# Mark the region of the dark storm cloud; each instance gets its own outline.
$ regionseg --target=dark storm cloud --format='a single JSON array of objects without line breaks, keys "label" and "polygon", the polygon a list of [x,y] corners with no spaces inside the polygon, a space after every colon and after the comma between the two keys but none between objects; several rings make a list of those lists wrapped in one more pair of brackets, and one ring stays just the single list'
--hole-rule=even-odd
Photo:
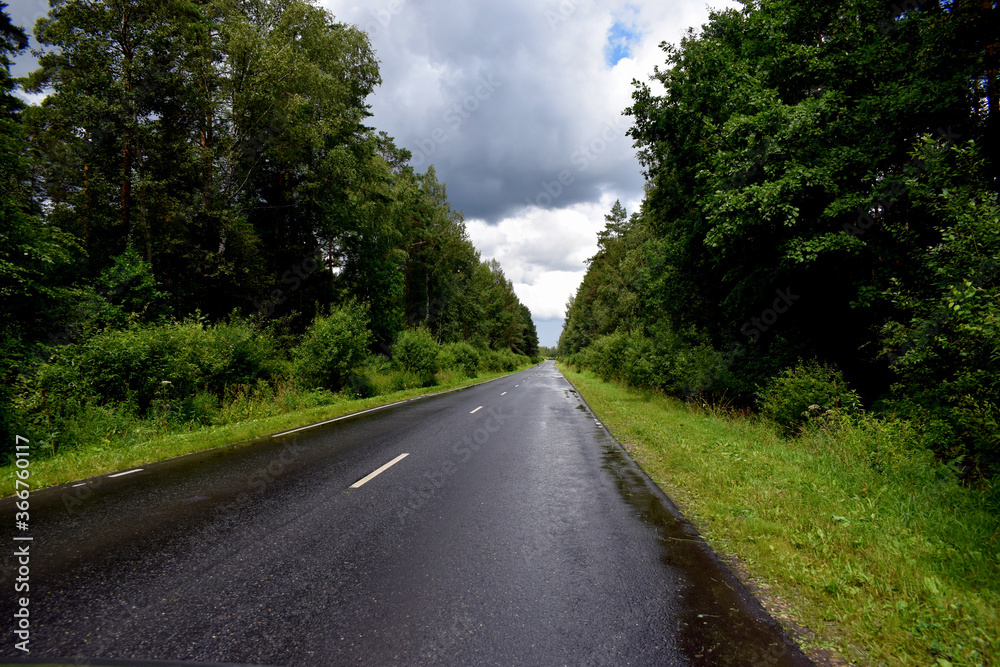
[{"label": "dark storm cloud", "polygon": [[413,165],[421,170],[433,162],[439,178],[447,183],[450,201],[468,217],[496,221],[528,205],[561,208],[599,199],[603,191],[641,192],[642,183],[629,138],[624,135],[629,120],[620,114],[625,104],[607,105],[608,66],[604,50],[614,17],[591,1],[542,3],[519,0],[502,3],[465,3],[450,5],[418,0],[397,1],[365,6],[347,2],[325,2],[339,18],[369,30],[381,63],[384,84],[373,99],[374,123],[414,153]]}]

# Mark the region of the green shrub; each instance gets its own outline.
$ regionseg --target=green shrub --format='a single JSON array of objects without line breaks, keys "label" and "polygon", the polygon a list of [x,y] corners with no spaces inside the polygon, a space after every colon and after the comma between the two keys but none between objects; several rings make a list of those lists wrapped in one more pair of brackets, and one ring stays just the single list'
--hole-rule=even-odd
[{"label": "green shrub", "polygon": [[624,365],[626,350],[628,342],[626,334],[618,331],[595,339],[587,349],[585,356],[591,369],[603,380],[622,379],[621,372]]},{"label": "green shrub", "polygon": [[808,361],[787,369],[769,381],[758,394],[758,401],[762,414],[776,423],[788,432],[792,432],[812,419],[824,418],[833,413],[842,413],[850,416],[860,414],[861,402],[855,391],[850,388],[839,370],[831,366],[823,365],[815,361]]},{"label": "green shrub", "polygon": [[324,388],[333,391],[341,390],[351,371],[366,362],[371,335],[368,329],[368,307],[352,302],[332,310],[329,315],[317,317],[307,331],[302,342],[293,352],[296,377],[307,386]]},{"label": "green shrub", "polygon": [[456,368],[457,364],[454,354],[449,345],[441,345],[439,348],[437,361],[438,371],[449,370],[453,370]]},{"label": "green shrub", "polygon": [[358,371],[353,371],[348,375],[346,388],[352,397],[357,398],[370,398],[379,395],[378,388],[368,374],[360,370]]},{"label": "green shrub", "polygon": [[206,326],[195,320],[157,325],[138,325],[122,331],[105,331],[81,343],[63,346],[48,363],[40,366],[34,389],[45,394],[49,409],[72,406],[70,398],[100,404],[118,404],[139,415],[145,414],[156,400],[167,411],[182,409],[181,403],[199,392],[207,392],[219,399],[229,386],[270,380],[281,372],[272,338],[244,322]]},{"label": "green shrub", "polygon": [[394,370],[389,373],[388,380],[389,391],[387,393],[422,387],[428,380],[414,372],[403,370]]},{"label": "green shrub", "polygon": [[468,343],[464,342],[458,342],[443,346],[442,351],[442,358],[446,355],[453,361],[453,366],[445,366],[442,362],[442,368],[452,368],[462,373],[467,377],[471,378],[475,378],[478,374],[481,362],[481,355],[480,350]]},{"label": "green shrub", "polygon": [[727,390],[733,384],[731,372],[724,356],[707,343],[701,343],[691,346],[680,346],[673,360],[672,369],[672,382],[669,389],[676,394],[687,397],[712,395],[716,396],[725,394]]},{"label": "green shrub", "polygon": [[169,314],[169,295],[161,290],[153,274],[152,268],[134,248],[130,248],[113,259],[111,265],[104,270],[97,280],[96,289],[92,295],[84,295],[83,303],[85,311],[90,311],[95,326],[120,329],[126,327],[130,320],[152,322]]},{"label": "green shrub", "polygon": [[576,357],[580,364],[593,371],[604,380],[618,380],[633,386],[646,388],[663,387],[669,384],[669,368],[663,368],[653,340],[638,332],[627,333],[618,331],[595,339],[591,345],[580,352]]},{"label": "green shrub", "polygon": [[480,359],[480,368],[485,372],[511,372],[517,369],[520,364],[518,357],[508,348],[504,348],[499,350],[485,350]]},{"label": "green shrub", "polygon": [[658,386],[660,375],[657,371],[657,357],[655,347],[651,339],[637,332],[636,332],[628,335],[625,345],[620,378],[629,385],[642,388],[650,388]]},{"label": "green shrub", "polygon": [[213,423],[218,414],[219,399],[215,394],[204,391],[199,391],[194,394],[183,399],[179,407],[179,416],[182,421],[206,425]]},{"label": "green shrub", "polygon": [[425,386],[429,386],[439,367],[439,354],[440,348],[432,334],[427,329],[421,329],[405,330],[399,333],[392,349],[392,353],[394,365],[401,370],[416,374]]}]

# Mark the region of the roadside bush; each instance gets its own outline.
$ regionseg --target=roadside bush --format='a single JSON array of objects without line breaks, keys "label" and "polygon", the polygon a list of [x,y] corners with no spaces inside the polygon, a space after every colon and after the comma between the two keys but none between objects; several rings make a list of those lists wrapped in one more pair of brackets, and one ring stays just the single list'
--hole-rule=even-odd
[{"label": "roadside bush", "polygon": [[462,373],[467,377],[474,378],[478,375],[481,361],[481,354],[479,350],[467,342],[450,343],[442,347],[442,357],[448,356],[454,365],[446,366],[442,361],[441,368],[452,368]]},{"label": "roadside bush", "polygon": [[215,394],[205,391],[199,391],[181,400],[178,411],[179,418],[183,421],[206,425],[213,423],[217,416],[220,400]]},{"label": "roadside bush", "polygon": [[438,352],[438,367],[439,371],[454,371],[457,365],[457,362],[453,353],[449,345],[440,345]]},{"label": "roadside bush", "polygon": [[[389,386],[390,392],[419,388],[427,385],[428,379],[412,371],[402,370],[390,371],[389,378]],[[433,375],[429,380],[433,382]]]},{"label": "roadside bush", "polygon": [[440,366],[438,360],[440,348],[432,334],[427,329],[415,329],[400,332],[392,349],[393,361],[397,368],[418,375],[426,387],[433,383],[434,375]]},{"label": "roadside bush", "polygon": [[153,322],[169,314],[169,295],[161,290],[153,274],[152,268],[134,248],[129,248],[122,254],[114,258],[110,266],[104,270],[97,280],[96,289],[93,294],[84,297],[84,311],[90,313],[93,325],[118,329],[125,328],[130,320],[146,322]]},{"label": "roadside bush", "polygon": [[839,370],[831,366],[823,365],[815,361],[800,363],[772,378],[758,394],[758,402],[762,414],[776,423],[787,432],[793,432],[803,426],[811,419],[824,418],[832,413],[840,413],[851,416],[860,414],[862,406],[858,395],[850,388]]},{"label": "roadside bush", "polygon": [[624,364],[628,341],[626,335],[620,332],[617,332],[596,338],[586,350],[585,358],[592,370],[603,380],[622,379],[621,375]]},{"label": "roadside bush", "polygon": [[195,320],[160,325],[140,325],[121,331],[105,331],[81,343],[61,347],[51,361],[40,368],[35,384],[37,390],[45,393],[47,404],[55,398],[54,404],[70,405],[69,396],[102,404],[119,404],[140,415],[145,414],[156,399],[175,407],[199,391],[220,398],[228,386],[271,379],[282,372],[272,339],[243,321],[207,327]]},{"label": "roadside bush", "polygon": [[362,365],[368,357],[368,348],[371,335],[368,329],[368,307],[352,302],[331,311],[329,315],[317,317],[307,331],[301,344],[293,351],[296,377],[307,386],[324,388],[334,391],[342,389],[351,371]]},{"label": "roadside bush", "polygon": [[567,358],[567,362],[590,370],[604,381],[617,380],[634,387],[660,389],[675,395],[687,398],[708,395],[721,396],[733,391],[734,381],[725,357],[706,342],[699,342],[695,332],[688,333],[688,342],[669,332],[653,337],[637,332],[618,331],[597,338],[587,347]]},{"label": "roadside bush", "polygon": [[378,388],[370,376],[362,370],[350,372],[347,379],[346,388],[350,395],[354,398],[370,398],[379,395]]},{"label": "roadside bush", "polygon": [[672,382],[668,389],[674,393],[686,397],[713,395],[718,396],[724,395],[733,385],[733,379],[725,357],[706,342],[690,346],[681,346],[673,360],[672,369]]},{"label": "roadside bush", "polygon": [[595,339],[591,345],[576,355],[579,363],[593,371],[604,380],[617,380],[633,386],[645,388],[662,387],[669,383],[669,372],[658,355],[653,340],[638,332],[626,333],[620,331]]},{"label": "roadside bush", "polygon": [[518,357],[508,348],[504,348],[499,350],[486,350],[481,357],[481,367],[484,372],[511,372],[517,369],[521,363]]},{"label": "roadside bush", "polygon": [[637,331],[627,336],[624,354],[623,365],[621,371],[621,379],[629,385],[642,388],[650,388],[658,386],[657,357],[655,347],[652,340]]}]

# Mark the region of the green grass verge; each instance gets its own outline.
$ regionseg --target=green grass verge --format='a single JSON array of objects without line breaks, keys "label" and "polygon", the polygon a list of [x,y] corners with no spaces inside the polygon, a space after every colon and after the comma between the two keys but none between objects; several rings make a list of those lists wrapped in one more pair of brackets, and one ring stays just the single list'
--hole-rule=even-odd
[{"label": "green grass verge", "polygon": [[657,484],[679,505],[720,555],[730,559],[776,618],[800,631],[799,639],[808,649],[821,649],[860,664],[913,665],[996,665],[1000,659],[1000,547],[995,489],[961,487],[947,468],[936,464],[924,453],[905,450],[894,444],[905,440],[898,424],[871,419],[810,432],[793,439],[782,437],[774,427],[757,418],[713,412],[671,398],[603,382],[588,372],[580,374],[560,364],[560,368],[602,421]]},{"label": "green grass verge", "polygon": [[[365,399],[353,399],[338,394],[332,402],[308,408],[215,426],[192,427],[181,432],[175,431],[148,437],[141,431],[138,437],[124,433],[125,428],[113,432],[100,444],[58,450],[53,456],[41,453],[32,457],[30,466],[32,491],[43,488],[218,447],[251,440],[263,436],[411,398],[479,383],[505,376],[508,372],[484,373],[470,379],[451,372],[438,374],[438,384],[431,387],[405,389]],[[0,466],[0,498],[14,495],[15,469],[13,465]]]}]

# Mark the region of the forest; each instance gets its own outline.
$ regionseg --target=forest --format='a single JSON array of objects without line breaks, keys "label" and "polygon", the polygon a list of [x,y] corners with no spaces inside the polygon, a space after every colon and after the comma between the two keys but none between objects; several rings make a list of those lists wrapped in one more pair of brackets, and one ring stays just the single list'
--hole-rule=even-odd
[{"label": "forest", "polygon": [[[17,434],[32,439],[43,453],[115,441],[123,433],[218,423],[247,401],[296,407],[320,404],[336,392],[362,397],[414,386],[432,386],[441,372],[463,375],[514,370],[538,356],[537,331],[497,262],[484,262],[468,238],[461,211],[453,210],[432,166],[420,174],[408,164],[412,154],[366,123],[371,116],[367,99],[380,83],[378,61],[365,32],[340,22],[310,0],[68,0],[56,3],[34,28],[39,68],[22,81],[10,76],[11,60],[30,45],[0,2],[0,247],[0,428],[6,454]],[[18,85],[31,93],[47,93],[39,104],[26,105],[13,93]]]},{"label": "forest", "polygon": [[619,202],[610,212],[582,284],[569,302],[558,350],[566,359],[605,378],[742,411],[757,409],[790,433],[840,417],[909,424],[916,435],[904,446],[932,452],[967,481],[988,479],[1000,470],[1000,132],[1000,12],[995,1],[851,0],[817,3],[753,0],[739,10],[719,11],[677,45],[661,44],[666,60],[645,82],[635,82],[632,105],[624,112],[635,121],[631,133],[644,170],[646,190],[640,209],[629,214]]}]

